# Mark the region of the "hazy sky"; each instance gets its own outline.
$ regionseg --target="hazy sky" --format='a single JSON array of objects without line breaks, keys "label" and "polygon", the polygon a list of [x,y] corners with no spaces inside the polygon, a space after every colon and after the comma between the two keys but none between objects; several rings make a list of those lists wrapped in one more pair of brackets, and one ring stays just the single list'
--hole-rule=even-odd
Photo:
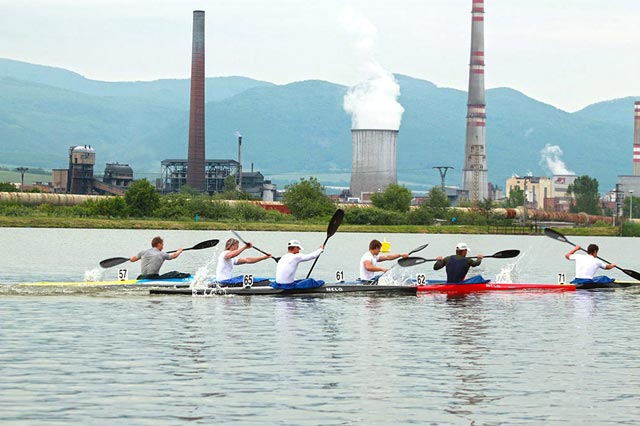
[{"label": "hazy sky", "polygon": [[[352,86],[361,78],[361,67],[353,46],[353,39],[338,19],[345,6],[350,6],[377,27],[376,58],[386,70],[432,81],[439,86],[467,90],[471,0],[199,0],[0,0],[0,57],[69,69],[91,79],[115,81],[190,77],[192,10],[206,10],[206,76],[242,75],[281,84],[308,79],[321,79]],[[486,88],[510,86],[538,100],[573,112],[593,102],[629,96],[640,96],[640,0],[485,0],[485,31]]]}]

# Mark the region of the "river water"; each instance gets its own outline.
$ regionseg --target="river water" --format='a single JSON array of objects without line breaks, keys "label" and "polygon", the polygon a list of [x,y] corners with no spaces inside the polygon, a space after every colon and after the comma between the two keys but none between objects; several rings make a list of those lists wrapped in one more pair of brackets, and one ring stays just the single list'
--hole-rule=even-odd
[{"label": "river water", "polygon": [[[0,425],[127,424],[146,425],[219,424],[340,425],[363,424],[503,425],[526,424],[636,424],[640,416],[640,290],[634,289],[565,293],[497,292],[453,298],[442,295],[383,297],[332,295],[321,297],[220,297],[152,296],[141,290],[103,290],[62,287],[28,287],[17,283],[40,281],[81,281],[85,279],[116,279],[114,268],[103,272],[97,266],[100,259],[136,254],[157,234],[165,237],[165,250],[192,246],[205,239],[218,238],[223,242],[232,235],[228,232],[192,231],[23,229],[1,228],[0,237]],[[486,259],[476,271],[493,280],[506,267],[516,282],[556,282],[558,272],[571,278],[573,265],[561,256],[572,247],[542,236],[516,236],[397,234],[382,235],[339,232],[331,238],[312,275],[331,282],[337,270],[355,279],[358,260],[372,238],[388,238],[393,252],[407,252],[427,242],[430,246],[418,254],[428,258],[450,254],[458,240],[467,242],[473,253],[491,254],[502,249],[520,248],[522,255],[512,260]],[[325,241],[325,233],[241,232],[242,236],[260,248],[281,255],[288,239],[298,238],[309,252]],[[600,255],[626,268],[638,270],[635,239],[569,237],[582,246],[594,241],[601,246]],[[214,257],[222,248],[185,252],[178,259],[165,263],[162,269],[192,272],[203,266],[215,271]],[[425,264],[412,268],[393,268],[393,279],[425,272],[430,279],[442,277]],[[236,267],[257,276],[274,276],[274,261]],[[139,273],[139,264],[125,264],[133,277]],[[310,262],[300,265],[299,276],[306,276]],[[621,280],[629,277],[614,270],[608,274]]]}]

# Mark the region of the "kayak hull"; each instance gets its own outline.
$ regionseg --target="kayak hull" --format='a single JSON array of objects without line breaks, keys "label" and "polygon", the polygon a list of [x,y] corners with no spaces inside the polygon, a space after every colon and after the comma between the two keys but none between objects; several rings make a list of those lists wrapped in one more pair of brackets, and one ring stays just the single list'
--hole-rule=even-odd
[{"label": "kayak hull", "polygon": [[554,292],[571,291],[575,291],[577,287],[573,284],[555,284],[533,283],[490,283],[458,284],[434,284],[417,286],[417,292],[422,293],[467,293],[493,291],[550,291]]},{"label": "kayak hull", "polygon": [[156,288],[150,289],[150,294],[177,295],[245,295],[249,296],[258,295],[287,296],[296,295],[343,294],[347,293],[355,295],[357,294],[376,295],[416,295],[417,286],[372,285],[347,283],[343,284],[339,283],[327,284],[314,288],[292,289],[276,289],[269,286],[255,286],[248,288],[235,287],[217,288],[213,287],[200,289],[180,288]]}]

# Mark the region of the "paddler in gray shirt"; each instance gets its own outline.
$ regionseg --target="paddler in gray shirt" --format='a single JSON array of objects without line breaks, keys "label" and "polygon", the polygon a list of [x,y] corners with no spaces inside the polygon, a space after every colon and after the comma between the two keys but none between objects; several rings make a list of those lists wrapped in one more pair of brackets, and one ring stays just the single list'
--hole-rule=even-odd
[{"label": "paddler in gray shirt", "polygon": [[152,278],[173,278],[173,276],[163,276],[169,274],[173,274],[173,272],[165,274],[161,277],[159,274],[161,267],[165,260],[171,260],[177,258],[182,253],[183,249],[181,248],[170,254],[162,251],[164,244],[162,237],[154,237],[151,242],[152,248],[140,252],[136,255],[129,258],[132,263],[141,260],[141,274],[137,279]]}]

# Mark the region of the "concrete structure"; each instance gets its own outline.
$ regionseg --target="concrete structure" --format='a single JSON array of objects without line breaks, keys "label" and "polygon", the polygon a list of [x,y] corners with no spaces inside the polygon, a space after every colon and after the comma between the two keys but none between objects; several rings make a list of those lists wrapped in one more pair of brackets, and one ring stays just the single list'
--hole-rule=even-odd
[{"label": "concrete structure", "polygon": [[204,23],[204,11],[193,11],[193,18],[192,64],[191,73],[190,113],[189,134],[188,157],[189,172],[188,177],[187,184],[194,189],[201,191],[205,191],[205,73]]},{"label": "concrete structure", "polygon": [[128,164],[110,163],[106,163],[103,179],[103,182],[107,184],[121,189],[126,190],[134,179],[133,175],[133,171]]},{"label": "concrete structure", "polygon": [[635,111],[634,118],[634,134],[633,157],[633,175],[640,176],[640,101],[636,101],[634,111]]},{"label": "concrete structure", "polygon": [[555,198],[562,198],[569,197],[567,193],[569,185],[573,184],[577,177],[577,176],[572,174],[570,175],[553,175],[551,181],[551,193],[550,197]]},{"label": "concrete structure", "polygon": [[67,184],[66,188],[67,193],[78,194],[90,194],[92,191],[92,182],[94,178],[94,169],[96,154],[94,149],[89,145],[71,147],[69,153],[69,164]]},{"label": "concrete structure", "polygon": [[523,190],[525,194],[525,198],[528,208],[543,209],[545,204],[545,199],[551,197],[552,189],[551,179],[547,177],[523,176],[525,177],[512,176],[514,177],[507,179],[505,187],[509,195],[512,189],[519,188]]},{"label": "concrete structure", "polygon": [[463,189],[468,191],[470,201],[475,202],[488,198],[487,163],[486,153],[485,132],[486,119],[484,74],[485,70],[484,51],[484,0],[473,0],[472,11],[471,45],[468,100],[467,109],[465,155],[463,171]]},{"label": "concrete structure", "polygon": [[350,185],[351,196],[363,200],[367,199],[367,194],[384,191],[388,185],[397,183],[397,144],[398,130],[362,129],[352,129],[352,171]]}]

